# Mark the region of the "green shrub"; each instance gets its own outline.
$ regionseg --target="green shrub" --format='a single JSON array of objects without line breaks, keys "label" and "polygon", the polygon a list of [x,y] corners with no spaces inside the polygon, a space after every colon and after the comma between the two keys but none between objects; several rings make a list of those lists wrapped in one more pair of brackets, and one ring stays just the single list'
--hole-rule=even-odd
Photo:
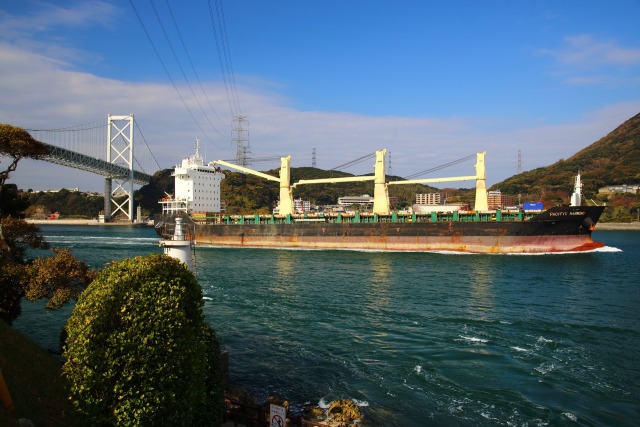
[{"label": "green shrub", "polygon": [[96,424],[132,426],[194,425],[195,420],[200,424],[219,425],[222,411],[219,348],[215,334],[205,322],[202,310],[202,291],[194,276],[176,260],[164,255],[150,255],[116,262],[103,270],[82,294],[66,326],[67,336],[64,354],[66,361],[63,369],[70,382],[71,399],[80,410],[91,417]]}]

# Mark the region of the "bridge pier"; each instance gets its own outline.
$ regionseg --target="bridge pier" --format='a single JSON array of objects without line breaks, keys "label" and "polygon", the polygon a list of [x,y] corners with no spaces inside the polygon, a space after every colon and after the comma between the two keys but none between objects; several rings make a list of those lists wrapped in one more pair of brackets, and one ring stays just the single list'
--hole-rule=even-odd
[{"label": "bridge pier", "polygon": [[104,184],[104,217],[105,221],[110,221],[112,212],[111,209],[111,202],[112,182],[112,178],[106,177]]}]

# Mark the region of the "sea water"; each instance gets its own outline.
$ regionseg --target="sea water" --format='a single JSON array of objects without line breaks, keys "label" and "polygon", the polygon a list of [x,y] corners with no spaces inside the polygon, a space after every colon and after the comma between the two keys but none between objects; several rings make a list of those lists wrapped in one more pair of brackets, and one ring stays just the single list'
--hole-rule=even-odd
[{"label": "sea water", "polygon": [[[261,399],[273,394],[285,398],[298,408],[306,403],[325,404],[336,399],[355,399],[363,408],[366,426],[535,425],[637,425],[640,416],[640,231],[595,231],[594,238],[608,246],[591,253],[538,255],[534,256],[251,249],[200,247],[196,248],[196,273],[204,294],[204,311],[230,355],[231,384],[245,387]],[[43,234],[54,247],[73,247],[72,253],[97,269],[114,260],[161,251],[153,229],[142,227],[72,226],[42,226]],[[57,349],[60,329],[70,314],[72,305],[55,312],[45,312],[43,303],[23,303],[23,314],[14,326],[46,348]]]}]

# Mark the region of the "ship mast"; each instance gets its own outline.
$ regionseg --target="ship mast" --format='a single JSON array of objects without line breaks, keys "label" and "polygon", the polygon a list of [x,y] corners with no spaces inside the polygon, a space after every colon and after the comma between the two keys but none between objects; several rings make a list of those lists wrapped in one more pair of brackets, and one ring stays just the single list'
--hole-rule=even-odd
[{"label": "ship mast", "polygon": [[580,173],[579,172],[575,179],[574,187],[574,191],[572,194],[570,202],[570,206],[579,206],[581,205],[582,195],[582,187],[583,185],[581,181]]}]

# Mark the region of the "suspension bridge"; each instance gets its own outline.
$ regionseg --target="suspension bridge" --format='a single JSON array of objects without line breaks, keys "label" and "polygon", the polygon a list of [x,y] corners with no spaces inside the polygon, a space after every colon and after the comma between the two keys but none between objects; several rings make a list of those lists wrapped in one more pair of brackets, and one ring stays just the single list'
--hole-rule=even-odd
[{"label": "suspension bridge", "polygon": [[49,152],[39,160],[98,174],[105,177],[104,194],[104,218],[107,222],[120,213],[124,214],[128,220],[133,221],[133,184],[144,185],[149,183],[152,175],[161,169],[151,150],[134,119],[134,114],[124,116],[108,115],[106,119],[102,119],[76,126],[56,129],[26,129],[35,139],[44,143]]}]

